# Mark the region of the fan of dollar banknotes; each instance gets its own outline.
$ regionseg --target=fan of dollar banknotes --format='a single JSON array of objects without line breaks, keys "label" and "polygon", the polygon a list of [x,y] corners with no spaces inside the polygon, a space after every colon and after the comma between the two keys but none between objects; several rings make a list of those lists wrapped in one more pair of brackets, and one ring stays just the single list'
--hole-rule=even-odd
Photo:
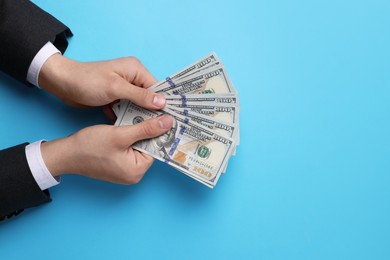
[{"label": "fan of dollar banknotes", "polygon": [[159,116],[164,113],[172,116],[175,120],[173,127],[164,135],[135,143],[133,148],[150,155],[159,160],[166,163],[185,174],[211,188],[215,186],[221,174],[225,173],[230,156],[235,155],[236,147],[239,143],[239,103],[237,93],[222,63],[214,52],[152,86],[148,89],[166,97],[166,107],[159,111],[153,111],[142,108],[127,100],[122,100],[112,107],[118,119],[114,125],[133,125],[150,118]]}]

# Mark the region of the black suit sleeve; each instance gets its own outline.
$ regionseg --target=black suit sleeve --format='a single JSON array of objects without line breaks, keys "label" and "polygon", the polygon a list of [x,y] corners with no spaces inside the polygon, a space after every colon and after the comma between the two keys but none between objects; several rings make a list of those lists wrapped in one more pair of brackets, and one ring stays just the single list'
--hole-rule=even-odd
[{"label": "black suit sleeve", "polygon": [[30,1],[26,0],[0,0],[0,69],[20,81],[26,83],[27,71],[34,57],[37,53],[48,41],[52,41],[57,48],[63,53],[66,49],[68,44],[66,37],[72,35],[71,30],[55,18],[38,7]]},{"label": "black suit sleeve", "polygon": [[11,214],[17,213],[26,208],[33,207],[43,203],[51,201],[50,197],[47,191],[45,192],[41,191],[39,187],[31,173],[25,154],[25,147],[27,143],[16,146],[0,151],[0,218]]},{"label": "black suit sleeve", "polygon": [[[0,69],[22,82],[26,83],[26,78],[28,69],[33,59],[37,53],[48,41],[52,41],[59,50],[64,52],[67,46],[67,41],[66,37],[72,35],[71,31],[66,26],[49,14],[44,11],[28,0],[0,0]],[[48,191],[41,191],[34,179],[29,168],[25,153],[25,148],[26,144],[23,144],[0,151],[0,221],[13,215],[19,214],[23,209],[36,206],[51,200]]]}]

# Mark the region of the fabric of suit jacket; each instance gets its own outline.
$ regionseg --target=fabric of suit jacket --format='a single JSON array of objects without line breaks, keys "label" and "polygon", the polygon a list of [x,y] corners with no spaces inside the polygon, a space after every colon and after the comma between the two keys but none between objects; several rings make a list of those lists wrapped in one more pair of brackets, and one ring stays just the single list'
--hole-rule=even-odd
[{"label": "fabric of suit jacket", "polygon": [[[67,46],[67,37],[72,35],[71,31],[66,26],[49,14],[44,11],[28,0],[0,0],[0,69],[11,76],[20,81],[26,83],[27,71],[33,59],[37,53],[48,41],[52,41],[59,50],[64,52]],[[0,151],[0,220],[20,213],[23,209],[36,206],[43,203],[51,201],[48,191],[41,191],[34,179],[28,165],[25,153],[26,143]]]}]

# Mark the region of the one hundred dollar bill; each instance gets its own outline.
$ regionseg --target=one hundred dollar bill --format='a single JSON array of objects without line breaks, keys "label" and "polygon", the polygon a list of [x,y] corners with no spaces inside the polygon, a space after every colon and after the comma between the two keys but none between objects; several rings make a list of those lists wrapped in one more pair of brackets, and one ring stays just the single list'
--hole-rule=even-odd
[{"label": "one hundred dollar bill", "polygon": [[188,110],[201,114],[209,116],[228,123],[239,124],[239,108],[231,104],[224,105],[218,104],[211,104],[207,105],[197,104],[188,104],[184,105],[180,103],[181,104],[177,104],[167,105],[163,110],[170,108],[184,112]]},{"label": "one hundred dollar bill", "polygon": [[[172,104],[168,104],[163,110],[172,109],[179,112],[180,114],[188,112],[185,111],[191,111],[198,114],[207,116],[215,119],[216,120],[237,125],[239,125],[239,107],[234,104],[230,103],[222,104],[217,104],[215,103],[211,104],[201,103],[203,102],[187,103],[185,104],[178,102]],[[237,129],[235,138],[236,140],[238,146],[240,142],[240,131],[238,127]],[[237,149],[234,149],[232,155],[235,155]]]},{"label": "one hundred dollar bill", "polygon": [[210,68],[191,75],[191,77],[182,78],[175,80],[173,80],[168,84],[161,85],[160,87],[155,89],[155,92],[160,93],[167,95],[195,94],[195,93],[200,94],[216,93],[220,94],[237,93],[231,81],[226,72],[224,67],[220,65],[221,66],[215,66]]},{"label": "one hundred dollar bill", "polygon": [[[174,112],[168,113],[175,117],[175,123],[171,130],[159,137],[141,141],[134,144],[133,148],[146,153],[161,161],[165,162],[203,182],[213,186],[216,184],[228,161],[232,153],[235,143],[233,139],[221,135],[212,131],[207,128],[192,121],[184,119],[179,115]],[[162,112],[143,109],[128,101],[125,108],[123,115],[117,120],[116,125],[133,125],[147,119],[161,115]]]},{"label": "one hundred dollar bill", "polygon": [[186,95],[173,95],[165,96],[167,105],[175,105],[180,104],[184,106],[188,105],[197,104],[203,105],[218,104],[230,104],[236,106],[238,106],[238,100],[235,94],[190,94]]},{"label": "one hundred dollar bill", "polygon": [[120,108],[120,102],[118,102],[112,105],[112,109],[116,116],[119,116]]},{"label": "one hundred dollar bill", "polygon": [[[240,145],[240,137],[238,124],[234,124],[219,120],[215,118],[184,109],[185,110],[176,109],[172,107],[167,108],[167,109],[181,115],[183,119],[190,118],[194,121],[208,128],[216,133],[223,135],[223,136],[233,138],[235,141],[235,147],[233,148],[232,155],[235,155],[236,151],[236,146]],[[227,164],[223,171],[224,174],[227,166]]]},{"label": "one hundred dollar bill", "polygon": [[118,103],[113,105],[113,110],[117,117],[116,125],[132,125],[163,114],[169,114],[175,118],[174,126],[166,133],[156,138],[140,141],[134,144],[133,148],[150,155],[170,165],[179,171],[211,188],[215,186],[221,174],[225,172],[230,156],[235,154],[236,148],[240,141],[239,118],[239,102],[237,93],[222,63],[213,51],[212,53],[168,77],[149,88],[150,91],[162,94],[166,97],[166,107],[160,111],[152,111],[139,107],[127,100],[122,100]]},{"label": "one hundred dollar bill", "polygon": [[183,119],[188,118],[189,118],[195,122],[204,126],[215,132],[227,137],[231,138],[236,139],[236,134],[238,129],[238,125],[232,123],[219,120],[215,118],[194,112],[190,110],[184,109],[185,110],[176,109],[172,107],[170,107],[166,108],[180,115]]},{"label": "one hundred dollar bill", "polygon": [[208,55],[193,63],[181,70],[171,75],[165,79],[157,83],[148,89],[154,92],[159,89],[165,85],[169,85],[173,81],[190,76],[191,75],[205,69],[222,64],[215,53],[213,52]]}]

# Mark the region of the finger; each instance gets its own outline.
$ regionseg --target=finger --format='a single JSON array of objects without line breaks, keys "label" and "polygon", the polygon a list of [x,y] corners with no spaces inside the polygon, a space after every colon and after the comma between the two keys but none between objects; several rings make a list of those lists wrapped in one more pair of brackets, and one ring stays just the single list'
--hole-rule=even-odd
[{"label": "finger", "polygon": [[132,159],[130,162],[129,168],[133,171],[135,170],[142,173],[147,171],[148,168],[152,165],[154,161],[153,157],[149,155],[134,149],[132,147],[128,147],[128,154],[127,158],[131,158]]},{"label": "finger", "polygon": [[125,183],[130,184],[135,184],[139,182],[143,177],[152,164],[153,162],[153,158],[149,156],[151,158],[145,157],[145,155],[144,154],[131,148],[129,148],[129,155],[131,155],[126,157],[128,158],[132,158],[132,159],[126,168],[127,170],[125,176]]},{"label": "finger", "polygon": [[132,144],[137,141],[141,140],[148,139],[159,136],[163,134],[169,130],[173,124],[173,118],[167,115],[163,115],[155,118],[149,119],[137,124],[130,126],[120,126],[123,136],[123,144],[130,146]]},{"label": "finger", "polygon": [[144,88],[139,87],[127,82],[125,79],[121,78],[116,81],[115,85],[117,85],[113,88],[115,99],[126,99],[142,107],[149,109],[161,109],[166,105],[166,101],[164,96],[150,91]]},{"label": "finger", "polygon": [[136,164],[141,172],[145,172],[150,168],[154,161],[154,158],[144,153],[138,151],[134,151],[134,155],[136,162]]},{"label": "finger", "polygon": [[133,70],[132,77],[129,81],[131,83],[135,85],[140,86],[144,88],[148,88],[156,83],[157,81],[156,79],[142,63],[137,59],[133,57],[131,58],[133,64],[134,62],[134,66],[135,70]]}]

